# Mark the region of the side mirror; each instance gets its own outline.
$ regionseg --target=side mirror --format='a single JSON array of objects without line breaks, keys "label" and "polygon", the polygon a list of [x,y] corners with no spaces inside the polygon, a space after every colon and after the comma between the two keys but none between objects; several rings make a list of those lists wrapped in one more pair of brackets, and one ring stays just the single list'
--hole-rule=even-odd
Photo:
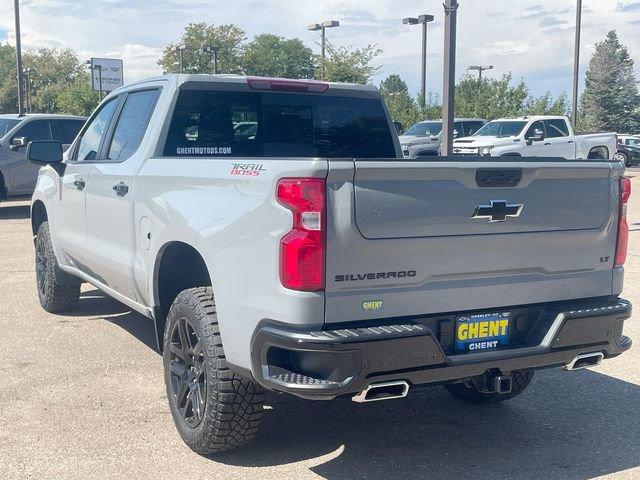
[{"label": "side mirror", "polygon": [[13,150],[17,150],[20,148],[28,145],[28,138],[26,137],[14,137],[11,141],[10,149]]},{"label": "side mirror", "polygon": [[58,164],[62,162],[63,158],[63,148],[61,142],[51,141],[31,141],[27,147],[27,159],[32,162],[40,164]]},{"label": "side mirror", "polygon": [[534,141],[535,142],[541,141],[545,139],[544,131],[540,129],[536,129],[533,131],[533,135],[528,136],[526,139],[527,145],[531,145]]},{"label": "side mirror", "polygon": [[458,130],[456,128],[455,130],[454,128],[453,133],[454,138],[458,138],[459,134]]}]

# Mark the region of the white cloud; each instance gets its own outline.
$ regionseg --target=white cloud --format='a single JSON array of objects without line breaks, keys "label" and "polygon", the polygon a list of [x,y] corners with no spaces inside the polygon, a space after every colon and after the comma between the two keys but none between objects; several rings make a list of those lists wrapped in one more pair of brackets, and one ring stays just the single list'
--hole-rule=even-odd
[{"label": "white cloud", "polygon": [[[428,13],[436,15],[436,21],[429,27],[428,68],[428,89],[440,92],[442,80],[443,18],[442,0],[426,0],[418,5],[414,0],[326,0],[313,2],[296,0],[235,0],[229,1],[211,0],[22,0],[23,41],[25,48],[52,47],[69,47],[78,50],[82,56],[111,56],[124,58],[127,81],[161,73],[156,61],[164,45],[177,39],[186,24],[199,21],[238,24],[251,37],[257,33],[269,32],[302,38],[312,48],[317,49],[318,35],[305,29],[308,24],[329,19],[341,19],[341,26],[328,31],[329,38],[338,45],[353,44],[359,46],[375,43],[385,52],[377,61],[384,66],[376,81],[391,73],[400,73],[413,91],[417,91],[419,75],[420,28],[401,25],[402,17]],[[533,92],[540,93],[550,89],[555,95],[571,88],[575,0],[538,0],[532,5],[530,0],[460,0],[457,65],[460,76],[470,64],[489,63],[496,67],[491,76],[512,72],[514,78],[526,77]],[[591,0],[585,8],[582,55],[584,71],[595,43],[603,39],[608,29],[616,29],[636,60],[640,62],[640,10],[638,1]],[[13,41],[13,1],[0,0],[0,32],[5,32],[8,40]]]}]

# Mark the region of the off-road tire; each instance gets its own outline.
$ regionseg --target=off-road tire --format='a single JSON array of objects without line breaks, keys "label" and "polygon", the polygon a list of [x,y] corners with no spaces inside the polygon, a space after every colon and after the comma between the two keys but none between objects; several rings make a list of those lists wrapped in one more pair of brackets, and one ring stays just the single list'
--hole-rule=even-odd
[{"label": "off-road tire", "polygon": [[492,393],[488,393],[480,391],[470,382],[466,383],[461,382],[445,385],[446,390],[453,396],[458,399],[467,403],[476,404],[484,404],[497,403],[511,399],[521,394],[529,385],[534,375],[534,371],[526,371],[522,370],[513,372],[513,380],[511,393],[506,394]]},{"label": "off-road tire", "polygon": [[39,299],[41,305],[47,312],[54,313],[64,312],[75,308],[79,301],[81,284],[80,280],[62,271],[57,264],[52,244],[48,222],[43,222],[39,227],[35,241],[36,257],[36,280]]},{"label": "off-road tire", "polygon": [[[163,359],[168,400],[175,424],[184,442],[196,453],[204,455],[230,450],[250,443],[256,435],[263,410],[264,390],[255,382],[238,375],[229,369],[221,340],[212,287],[198,287],[182,291],[174,301],[168,314],[165,327]],[[194,405],[183,407],[183,413],[178,406],[180,393],[179,381],[187,375],[191,375],[189,383],[204,382],[203,408],[199,404],[196,417]],[[181,323],[190,339],[186,343],[190,345],[196,339],[198,343],[189,346],[194,363],[191,374],[184,367],[184,375],[178,375],[177,365],[182,366],[184,353],[179,356],[175,353],[184,349],[184,343],[176,343],[176,334],[180,337]],[[187,404],[189,396],[183,394],[181,404]],[[193,418],[186,418],[190,407]]]}]

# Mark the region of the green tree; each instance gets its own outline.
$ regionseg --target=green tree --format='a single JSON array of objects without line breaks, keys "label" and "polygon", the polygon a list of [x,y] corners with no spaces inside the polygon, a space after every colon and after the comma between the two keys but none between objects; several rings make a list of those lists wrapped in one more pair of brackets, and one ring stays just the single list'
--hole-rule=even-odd
[{"label": "green tree", "polygon": [[242,58],[243,70],[248,75],[265,76],[298,79],[304,79],[313,78],[314,73],[313,52],[298,39],[288,39],[272,34],[260,34],[246,45]]},{"label": "green tree", "polygon": [[529,95],[527,85],[522,81],[513,86],[511,74],[506,74],[500,79],[485,78],[481,81],[470,75],[465,75],[455,89],[456,101],[455,109],[457,117],[482,118],[491,119],[521,115],[524,109],[524,105]]},{"label": "green tree", "polygon": [[380,83],[380,93],[385,101],[391,116],[394,121],[399,121],[406,128],[412,125],[421,119],[421,112],[416,102],[410,95],[406,84],[398,74],[391,74]]},{"label": "green tree", "polygon": [[217,47],[217,55],[218,73],[242,73],[242,55],[246,36],[243,30],[232,24],[218,25],[203,23],[191,23],[185,29],[179,42],[170,44],[164,49],[161,57],[157,63],[162,67],[165,73],[180,73],[179,52],[171,50],[173,48],[184,44],[187,48],[184,55],[185,73],[213,73],[212,54],[201,51],[203,47]]},{"label": "green tree", "polygon": [[79,75],[73,82],[66,85],[59,89],[55,94],[53,100],[57,111],[61,113],[85,116],[89,116],[99,103],[99,97],[98,92],[93,91],[91,87],[90,75],[84,71],[83,74]]},{"label": "green tree", "polygon": [[529,97],[525,103],[523,113],[527,115],[568,115],[569,109],[568,98],[565,92],[558,97],[554,99],[550,92],[547,92],[539,98]]},{"label": "green tree", "polygon": [[[338,82],[358,83],[365,84],[370,82],[372,77],[380,70],[381,66],[373,66],[372,61],[383,52],[374,45],[369,45],[363,48],[356,48],[352,46],[346,47],[335,47],[330,43],[326,44],[327,57],[324,63],[324,67],[325,73],[324,78],[329,81]],[[322,78],[323,63],[321,58],[318,58],[316,72],[317,78]]]},{"label": "green tree", "polygon": [[581,111],[580,126],[590,130],[609,130],[624,133],[632,133],[640,129],[640,97],[637,86],[634,71],[634,63],[625,46],[621,44],[616,32],[612,30],[607,35],[605,40],[596,44],[586,76],[586,83],[585,90],[581,98]]},{"label": "green tree", "polygon": [[7,43],[0,44],[0,113],[15,113],[17,110],[17,97],[16,64],[15,48]]}]

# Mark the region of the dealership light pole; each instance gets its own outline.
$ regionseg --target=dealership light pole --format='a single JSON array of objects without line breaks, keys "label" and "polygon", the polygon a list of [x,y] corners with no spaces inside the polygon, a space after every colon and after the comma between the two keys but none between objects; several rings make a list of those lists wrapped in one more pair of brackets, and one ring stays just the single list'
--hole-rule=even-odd
[{"label": "dealership light pole", "polygon": [[211,56],[212,65],[213,69],[213,74],[217,74],[217,56],[218,48],[213,46],[205,46],[201,49],[205,53],[209,53]]},{"label": "dealership light pole", "polygon": [[450,155],[453,151],[455,95],[455,72],[456,50],[456,36],[457,10],[459,5],[457,0],[445,0],[444,7],[445,16],[444,37],[444,63],[443,86],[443,99],[442,116],[443,120],[442,137],[442,152],[444,156]]},{"label": "dealership light pole", "polygon": [[18,115],[20,116],[24,115],[23,94],[24,94],[23,85],[23,78],[22,57],[21,46],[20,19],[19,6],[19,0],[14,0],[15,27],[16,43],[16,59],[17,75]]},{"label": "dealership light pole", "polygon": [[478,71],[478,77],[479,83],[482,81],[483,71],[495,69],[493,65],[486,65],[484,66],[469,66],[467,70],[471,71],[476,70],[474,71]]},{"label": "dealership light pole", "polygon": [[578,111],[578,94],[579,80],[580,54],[581,32],[582,1],[583,0],[577,0],[576,22],[575,33],[574,62],[573,88],[572,121],[574,128],[576,128]]},{"label": "dealership light pole", "polygon": [[330,21],[325,21],[321,23],[317,23],[308,25],[308,30],[313,31],[321,31],[321,57],[322,61],[321,74],[323,80],[325,79],[326,71],[325,63],[326,55],[326,28],[332,28],[337,27],[340,25],[339,21],[332,20]]},{"label": "dealership light pole", "polygon": [[29,67],[23,71],[26,77],[25,81],[26,85],[26,93],[25,97],[26,101],[26,109],[27,113],[32,113],[32,88],[31,75],[34,70],[30,67]]},{"label": "dealership light pole", "polygon": [[187,46],[184,44],[180,44],[182,45],[171,47],[170,51],[174,52],[179,51],[179,55],[180,73],[184,73],[184,51],[187,50]]},{"label": "dealership light pole", "polygon": [[427,84],[426,69],[427,43],[427,27],[428,23],[434,21],[434,16],[424,14],[417,17],[408,17],[403,19],[403,24],[408,25],[422,24],[422,51],[421,74],[421,105],[424,109],[426,106],[426,99],[427,93],[426,82]]}]

